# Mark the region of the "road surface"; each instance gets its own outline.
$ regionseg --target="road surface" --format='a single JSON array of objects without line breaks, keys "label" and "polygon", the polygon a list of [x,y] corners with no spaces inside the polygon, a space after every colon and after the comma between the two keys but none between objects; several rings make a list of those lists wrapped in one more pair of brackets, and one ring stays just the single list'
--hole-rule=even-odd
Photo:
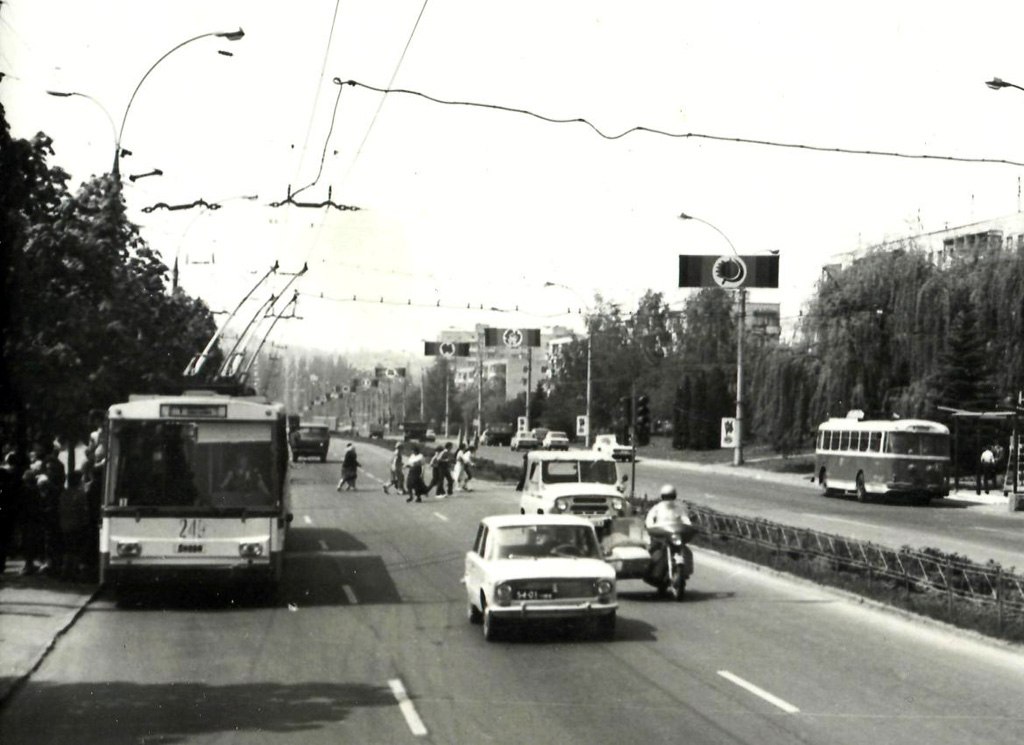
[{"label": "road surface", "polygon": [[385,474],[388,451],[362,446],[360,492],[334,492],[340,452],[332,451],[333,464],[301,463],[291,470],[295,514],[284,586],[272,603],[230,585],[155,587],[117,597],[104,592],[58,642],[32,678],[0,711],[0,741],[7,745],[52,743],[122,745],[181,743],[663,743],[841,743],[845,745],[1019,743],[1024,739],[1022,655],[848,601],[815,587],[786,580],[700,550],[685,603],[657,600],[641,581],[620,584],[619,628],[613,641],[599,641],[565,628],[537,628],[491,644],[466,620],[461,574],[464,554],[480,516],[517,510],[517,495],[506,485],[412,505],[378,487]]}]

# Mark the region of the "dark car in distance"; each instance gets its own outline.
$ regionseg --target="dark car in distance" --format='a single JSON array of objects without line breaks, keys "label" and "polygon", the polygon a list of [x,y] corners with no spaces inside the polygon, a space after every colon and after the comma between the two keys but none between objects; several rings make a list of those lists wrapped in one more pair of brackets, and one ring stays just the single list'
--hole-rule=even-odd
[{"label": "dark car in distance", "polygon": [[330,430],[326,425],[318,424],[301,424],[291,431],[289,438],[293,461],[297,461],[301,457],[318,457],[321,463],[326,462],[330,441]]}]

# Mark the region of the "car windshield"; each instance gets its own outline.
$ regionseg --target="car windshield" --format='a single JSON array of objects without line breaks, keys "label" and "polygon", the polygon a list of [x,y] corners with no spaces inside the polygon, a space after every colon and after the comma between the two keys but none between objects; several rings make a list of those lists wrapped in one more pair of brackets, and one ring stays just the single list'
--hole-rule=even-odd
[{"label": "car windshield", "polygon": [[542,466],[542,478],[544,483],[552,484],[563,483],[597,483],[611,485],[617,484],[617,474],[615,464],[611,462],[602,460],[591,461],[583,460],[545,461]]},{"label": "car windshield", "polygon": [[548,438],[555,439],[567,439],[566,433],[562,432],[553,431],[548,434]]},{"label": "car windshield", "polygon": [[298,431],[299,437],[303,439],[314,439],[323,438],[328,436],[328,429],[325,427],[301,427]]},{"label": "car windshield", "polygon": [[498,559],[512,559],[558,557],[601,558],[593,527],[580,525],[530,525],[499,528],[493,533],[489,556]]}]

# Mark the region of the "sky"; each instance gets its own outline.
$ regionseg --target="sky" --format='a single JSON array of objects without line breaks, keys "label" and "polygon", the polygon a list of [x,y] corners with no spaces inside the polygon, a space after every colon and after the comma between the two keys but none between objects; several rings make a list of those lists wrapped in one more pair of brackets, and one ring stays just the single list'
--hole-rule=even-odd
[{"label": "sky", "polygon": [[[119,126],[129,215],[168,265],[179,262],[182,287],[218,310],[231,310],[276,260],[284,273],[310,267],[299,281],[298,318],[277,324],[275,343],[339,351],[372,350],[391,360],[415,355],[444,328],[564,326],[578,328],[597,294],[630,308],[650,288],[678,307],[692,291],[677,288],[677,255],[780,252],[780,289],[751,291],[752,302],[780,302],[785,329],[814,290],[821,266],[843,252],[891,238],[1020,212],[1023,166],[841,154],[640,132],[609,140],[582,123],[556,124],[511,111],[437,104],[417,96],[335,84],[335,80],[518,109],[557,119],[586,119],[602,132],[615,134],[634,127],[815,146],[1024,162],[1024,92],[984,86],[994,76],[1024,85],[1019,33],[1024,24],[1024,4],[1017,2],[737,2],[558,0],[298,0],[292,4],[254,0],[1,0],[0,13],[0,95],[15,137],[43,131],[54,139],[54,162],[72,174],[72,185],[110,170]],[[260,287],[239,314],[239,325],[290,278],[278,275]],[[305,186],[296,200],[357,206],[358,211],[271,205]],[[190,41],[150,68],[164,53],[192,37],[240,28],[246,33],[238,42],[210,36]],[[201,200],[222,206],[172,211],[146,208]],[[74,91],[90,97],[53,97],[46,91]],[[714,225],[678,219],[682,211]],[[157,168],[164,175],[128,180]]]}]

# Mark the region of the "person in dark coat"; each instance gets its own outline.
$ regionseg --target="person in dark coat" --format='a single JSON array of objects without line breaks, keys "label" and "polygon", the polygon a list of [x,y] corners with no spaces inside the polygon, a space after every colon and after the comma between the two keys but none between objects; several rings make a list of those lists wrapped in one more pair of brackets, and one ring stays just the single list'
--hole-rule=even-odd
[{"label": "person in dark coat", "polygon": [[5,570],[7,557],[10,549],[10,542],[21,511],[22,501],[22,492],[21,477],[16,466],[17,462],[16,453],[8,452],[4,457],[3,462],[0,466],[0,575]]},{"label": "person in dark coat", "polygon": [[343,458],[341,470],[341,478],[337,486],[338,491],[345,489],[353,491],[356,490],[356,479],[360,465],[358,461],[356,451],[352,443],[348,443]]}]

